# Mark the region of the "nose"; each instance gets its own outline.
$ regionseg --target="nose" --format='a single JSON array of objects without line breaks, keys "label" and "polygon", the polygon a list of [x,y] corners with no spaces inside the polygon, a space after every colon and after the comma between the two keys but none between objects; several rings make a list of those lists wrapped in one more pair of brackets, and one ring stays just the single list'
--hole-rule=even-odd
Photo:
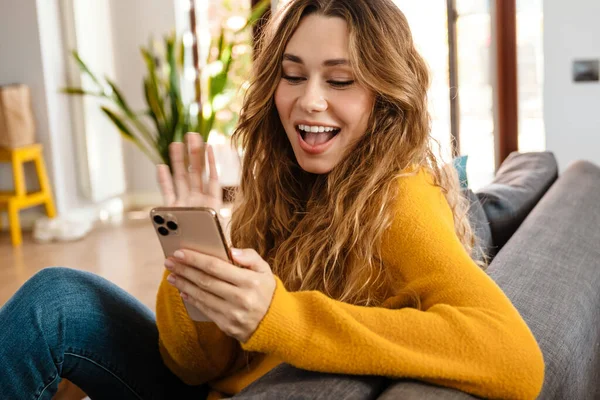
[{"label": "nose", "polygon": [[305,87],[306,89],[299,100],[299,104],[303,111],[309,113],[322,112],[327,110],[328,106],[327,100],[325,99],[324,94],[318,84],[318,83],[313,81],[308,83]]}]

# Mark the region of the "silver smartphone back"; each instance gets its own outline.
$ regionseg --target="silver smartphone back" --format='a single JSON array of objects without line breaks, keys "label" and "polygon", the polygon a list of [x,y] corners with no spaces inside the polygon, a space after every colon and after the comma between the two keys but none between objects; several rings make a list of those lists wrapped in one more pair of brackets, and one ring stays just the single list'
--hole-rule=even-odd
[{"label": "silver smartphone back", "polygon": [[[217,213],[214,209],[202,207],[157,207],[150,210],[150,217],[156,233],[164,253],[165,257],[171,257],[176,250],[183,249],[192,250],[216,257],[233,264],[230,253],[223,231],[219,222]],[[182,299],[190,318],[195,321],[210,321],[203,313],[195,307]]]}]

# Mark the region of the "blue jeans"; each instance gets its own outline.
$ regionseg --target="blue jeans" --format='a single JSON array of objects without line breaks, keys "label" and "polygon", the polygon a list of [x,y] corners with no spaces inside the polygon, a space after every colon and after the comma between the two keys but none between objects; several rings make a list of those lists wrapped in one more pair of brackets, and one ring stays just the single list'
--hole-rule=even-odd
[{"label": "blue jeans", "polygon": [[69,379],[93,399],[146,399],[181,398],[200,399],[206,397],[208,390],[206,386],[191,387],[184,384],[163,364],[158,347],[158,334],[154,314],[132,296],[108,281],[91,273],[65,268],[47,268],[34,275],[0,310],[0,399],[52,399],[62,378]]}]

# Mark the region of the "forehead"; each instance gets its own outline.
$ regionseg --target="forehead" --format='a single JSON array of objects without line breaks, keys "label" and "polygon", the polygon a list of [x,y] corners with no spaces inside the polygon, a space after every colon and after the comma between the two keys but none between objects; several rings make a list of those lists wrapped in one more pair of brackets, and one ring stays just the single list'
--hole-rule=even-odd
[{"label": "forehead", "polygon": [[349,51],[349,34],[347,24],[343,19],[335,17],[327,17],[320,15],[310,15],[302,19],[298,27],[290,39],[285,51],[292,54],[301,56],[303,59],[311,55],[313,59],[318,56],[325,56],[328,58],[347,58]]}]

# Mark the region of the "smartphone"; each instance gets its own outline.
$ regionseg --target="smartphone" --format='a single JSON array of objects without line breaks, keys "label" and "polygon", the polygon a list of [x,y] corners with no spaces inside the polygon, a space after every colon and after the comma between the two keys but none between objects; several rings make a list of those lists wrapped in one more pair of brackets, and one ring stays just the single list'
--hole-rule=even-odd
[{"label": "smartphone", "polygon": [[[234,264],[223,230],[219,221],[217,212],[213,209],[204,207],[157,207],[150,210],[150,217],[164,254],[165,258],[172,257],[174,252],[180,249],[187,249],[196,251],[216,257],[230,263]],[[190,318],[195,321],[210,321],[200,310],[182,299]]]}]

